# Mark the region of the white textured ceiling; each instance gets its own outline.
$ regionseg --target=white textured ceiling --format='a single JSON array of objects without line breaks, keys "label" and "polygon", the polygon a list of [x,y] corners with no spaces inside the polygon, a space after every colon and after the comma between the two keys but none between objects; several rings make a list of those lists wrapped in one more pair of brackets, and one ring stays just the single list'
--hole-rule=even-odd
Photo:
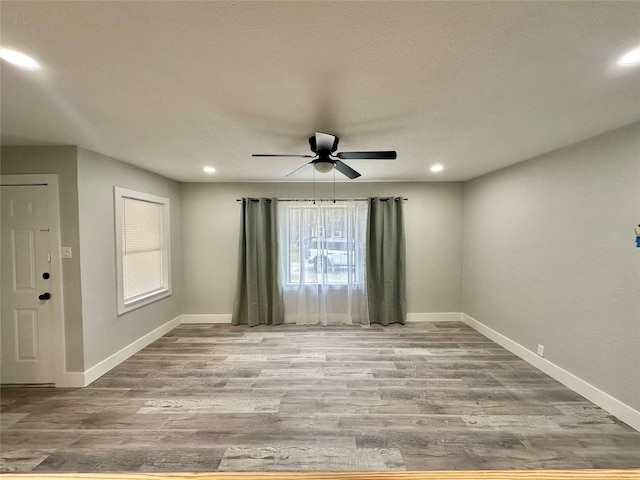
[{"label": "white textured ceiling", "polygon": [[[0,5],[2,47],[19,49],[40,61],[43,67],[38,73],[19,70],[5,63],[1,65],[1,129],[3,145],[74,144],[182,181],[280,181],[304,159],[251,158],[251,153],[310,153],[307,138],[318,130],[340,136],[339,150],[397,150],[397,161],[346,161],[363,175],[356,181],[465,180],[544,153],[640,119],[640,67],[619,68],[615,60],[640,44],[640,2],[397,2],[111,2],[3,1]],[[428,167],[437,161],[446,165],[443,173],[434,176]],[[213,165],[218,172],[210,177],[202,172],[203,165]],[[294,180],[309,180],[311,172]]]}]

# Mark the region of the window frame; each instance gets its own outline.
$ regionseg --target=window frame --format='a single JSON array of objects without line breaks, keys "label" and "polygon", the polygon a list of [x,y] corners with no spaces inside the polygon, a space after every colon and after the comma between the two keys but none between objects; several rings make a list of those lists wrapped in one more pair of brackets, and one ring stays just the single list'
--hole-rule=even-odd
[{"label": "window frame", "polygon": [[[172,294],[171,275],[170,211],[170,199],[155,195],[115,186],[114,191],[115,250],[116,264],[117,314],[121,315],[169,296]],[[124,296],[123,245],[123,199],[128,199],[162,205],[161,224],[161,233],[162,285],[160,289],[149,291],[127,299]]]}]

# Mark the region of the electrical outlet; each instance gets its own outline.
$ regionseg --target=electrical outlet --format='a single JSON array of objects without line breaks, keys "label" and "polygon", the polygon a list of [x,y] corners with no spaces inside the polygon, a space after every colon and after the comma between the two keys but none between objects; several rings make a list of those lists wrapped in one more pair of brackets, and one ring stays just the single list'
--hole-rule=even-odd
[{"label": "electrical outlet", "polygon": [[540,344],[538,344],[537,349],[537,353],[539,356],[544,357],[544,346]]}]

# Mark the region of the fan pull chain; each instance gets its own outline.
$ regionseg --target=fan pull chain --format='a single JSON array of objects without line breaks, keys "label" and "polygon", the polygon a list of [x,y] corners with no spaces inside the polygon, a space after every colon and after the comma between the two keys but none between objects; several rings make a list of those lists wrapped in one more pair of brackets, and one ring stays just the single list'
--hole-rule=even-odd
[{"label": "fan pull chain", "polygon": [[333,173],[333,202],[335,205],[336,201],[336,182],[335,178],[336,176],[335,172],[335,168],[334,166]]}]

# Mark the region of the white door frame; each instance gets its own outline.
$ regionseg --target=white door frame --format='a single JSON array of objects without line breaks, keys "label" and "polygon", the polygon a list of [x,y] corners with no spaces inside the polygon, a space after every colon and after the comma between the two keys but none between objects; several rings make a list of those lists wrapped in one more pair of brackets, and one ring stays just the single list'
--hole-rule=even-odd
[{"label": "white door frame", "polygon": [[57,387],[66,386],[66,353],[65,342],[63,286],[61,252],[61,236],[59,198],[58,176],[54,174],[24,174],[20,175],[0,175],[0,185],[46,185],[48,198],[48,213],[49,217],[51,264],[51,294],[53,344],[53,362],[54,381]]}]

